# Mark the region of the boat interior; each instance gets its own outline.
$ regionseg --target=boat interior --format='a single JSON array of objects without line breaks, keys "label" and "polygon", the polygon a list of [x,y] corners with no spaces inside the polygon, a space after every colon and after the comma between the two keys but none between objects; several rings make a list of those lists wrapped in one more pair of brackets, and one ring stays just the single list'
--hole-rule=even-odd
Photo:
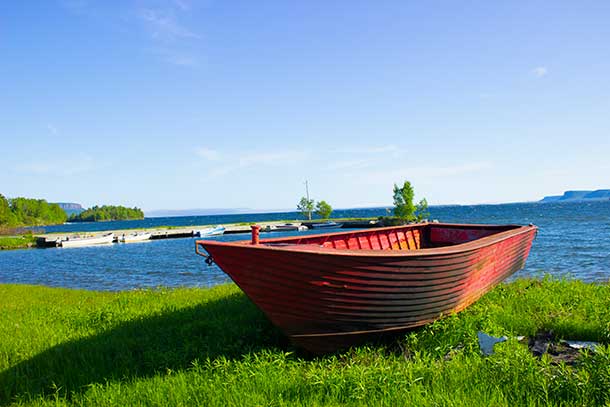
[{"label": "boat interior", "polygon": [[260,244],[270,246],[303,245],[314,245],[332,249],[355,250],[398,250],[405,251],[452,246],[465,243],[510,230],[522,227],[517,225],[472,225],[425,223],[392,228],[383,228],[362,230],[319,235],[260,240]]}]

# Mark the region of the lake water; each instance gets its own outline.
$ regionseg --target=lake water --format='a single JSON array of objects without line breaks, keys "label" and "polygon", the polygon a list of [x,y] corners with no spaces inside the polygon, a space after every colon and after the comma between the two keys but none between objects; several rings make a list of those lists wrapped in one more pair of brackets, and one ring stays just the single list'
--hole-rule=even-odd
[{"label": "lake water", "polygon": [[[0,283],[19,283],[98,290],[119,290],[165,286],[207,287],[230,281],[215,265],[208,267],[194,251],[194,238],[149,241],[140,243],[78,248],[37,249],[0,251]],[[539,231],[525,268],[512,277],[541,276],[546,273],[556,276],[567,276],[591,282],[610,281],[610,201],[580,203],[533,203],[430,207],[431,218],[445,222],[537,224]],[[109,230],[123,228],[154,227],[164,225],[180,226],[231,223],[250,221],[260,222],[296,218],[296,213],[263,214],[159,218],[149,218],[139,221],[130,221],[61,225],[46,228],[47,232]],[[341,210],[333,211],[333,217],[363,217],[385,215],[385,208]],[[227,235],[216,238],[224,241],[248,239],[250,235]],[[288,236],[288,233],[266,233],[262,237]]]}]

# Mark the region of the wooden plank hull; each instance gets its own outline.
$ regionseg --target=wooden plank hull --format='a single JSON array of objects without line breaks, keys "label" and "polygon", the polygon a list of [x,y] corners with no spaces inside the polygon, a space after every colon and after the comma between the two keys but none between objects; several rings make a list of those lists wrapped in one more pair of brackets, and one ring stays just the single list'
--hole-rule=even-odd
[{"label": "wooden plank hull", "polygon": [[315,353],[334,351],[375,334],[408,329],[426,324],[443,315],[460,311],[478,299],[495,285],[523,267],[536,232],[536,227],[425,224],[406,227],[382,228],[363,231],[295,238],[261,240],[257,245],[240,242],[229,243],[205,241],[197,241],[247,295],[295,344]]}]

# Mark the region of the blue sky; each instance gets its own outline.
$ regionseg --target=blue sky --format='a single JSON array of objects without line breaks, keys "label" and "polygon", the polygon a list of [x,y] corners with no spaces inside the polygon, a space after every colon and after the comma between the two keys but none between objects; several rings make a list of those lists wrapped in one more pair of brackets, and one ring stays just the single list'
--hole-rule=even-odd
[{"label": "blue sky", "polygon": [[225,208],[293,208],[304,193],[304,179],[309,180],[312,198],[326,200],[335,207],[390,205],[392,184],[407,179],[414,184],[417,198],[426,197],[431,204],[507,202],[533,200],[568,189],[610,188],[610,2],[566,2],[335,1],[107,1],[65,0],[41,2],[6,2],[0,10],[0,119],[1,153],[0,192],[10,197],[23,196],[93,204],[118,204],[152,209]]}]

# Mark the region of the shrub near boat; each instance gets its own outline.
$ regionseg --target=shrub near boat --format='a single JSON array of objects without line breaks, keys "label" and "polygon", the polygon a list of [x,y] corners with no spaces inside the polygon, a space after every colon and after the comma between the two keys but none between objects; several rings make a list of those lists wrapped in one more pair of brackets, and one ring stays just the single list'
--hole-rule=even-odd
[{"label": "shrub near boat", "polygon": [[[298,237],[258,240],[258,226],[253,226],[253,241],[225,242],[196,240],[196,252],[215,262],[245,293],[295,344],[315,353],[332,352],[385,332],[399,331],[429,323],[442,315],[463,310],[500,282],[524,266],[537,230],[536,226],[498,225],[472,225],[433,223],[422,223],[413,225]],[[198,249],[205,249],[207,255]]]}]

